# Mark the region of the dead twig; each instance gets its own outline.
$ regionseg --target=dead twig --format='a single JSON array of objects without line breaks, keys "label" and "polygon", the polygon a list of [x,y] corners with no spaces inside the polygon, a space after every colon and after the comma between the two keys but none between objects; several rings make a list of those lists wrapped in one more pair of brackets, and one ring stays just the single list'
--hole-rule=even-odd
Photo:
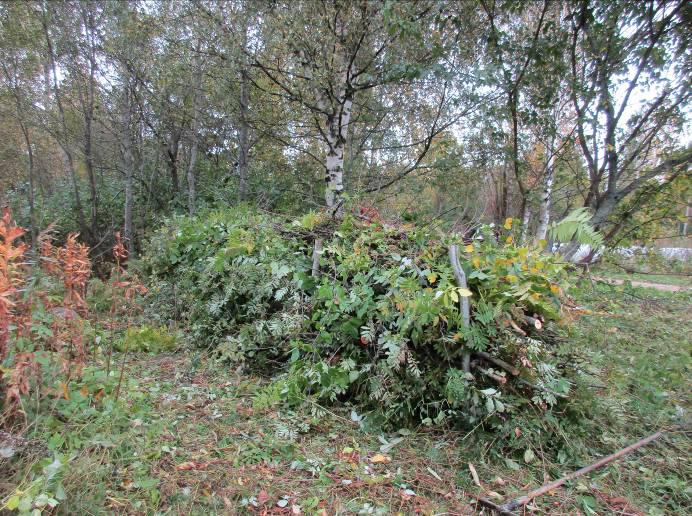
[{"label": "dead twig", "polygon": [[512,511],[527,504],[534,499],[559,487],[571,480],[582,476],[626,455],[635,450],[648,444],[662,436],[663,432],[659,431],[617,452],[607,456],[596,462],[582,468],[559,479],[544,485],[522,497],[516,498],[502,505],[498,505],[491,501],[484,498],[478,498],[479,503],[498,512],[503,515],[512,514]]},{"label": "dead twig", "polygon": [[504,361],[500,359],[493,356],[486,352],[479,351],[474,353],[476,355],[494,364],[508,372],[514,376],[518,376],[520,373],[519,369]]}]

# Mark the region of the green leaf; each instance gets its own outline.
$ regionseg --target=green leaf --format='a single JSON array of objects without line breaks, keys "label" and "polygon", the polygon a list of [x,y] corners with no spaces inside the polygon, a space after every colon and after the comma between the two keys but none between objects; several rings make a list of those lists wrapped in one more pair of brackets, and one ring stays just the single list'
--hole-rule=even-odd
[{"label": "green leaf", "polygon": [[532,449],[531,448],[527,448],[524,453],[524,461],[528,464],[534,461],[535,459],[535,455]]},{"label": "green leaf", "polygon": [[9,510],[14,510],[18,508],[20,501],[20,497],[17,495],[12,495],[8,500],[5,505],[5,508]]},{"label": "green leaf", "polygon": [[511,459],[507,458],[505,458],[505,463],[508,468],[512,470],[517,471],[521,470],[521,466],[518,463]]}]

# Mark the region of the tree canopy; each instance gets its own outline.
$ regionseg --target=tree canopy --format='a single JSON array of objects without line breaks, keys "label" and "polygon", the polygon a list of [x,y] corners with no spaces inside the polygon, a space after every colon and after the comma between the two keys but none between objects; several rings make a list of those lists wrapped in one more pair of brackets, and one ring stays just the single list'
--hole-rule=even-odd
[{"label": "tree canopy", "polygon": [[[119,230],[132,251],[139,249],[147,232],[160,216],[249,202],[268,210],[296,213],[325,206],[338,218],[347,206],[363,203],[395,217],[444,220],[467,230],[482,222],[502,223],[508,216],[521,221],[524,241],[545,239],[548,225],[577,208],[586,208],[609,243],[673,230],[689,200],[690,6],[682,0],[614,1],[574,0],[466,0],[459,2],[326,1],[270,2],[185,0],[116,2],[105,1],[11,2],[0,3],[0,106],[3,168],[0,202],[9,204],[34,237],[54,221],[62,235],[77,229],[96,255],[111,247]],[[662,210],[661,195],[675,200]]]}]

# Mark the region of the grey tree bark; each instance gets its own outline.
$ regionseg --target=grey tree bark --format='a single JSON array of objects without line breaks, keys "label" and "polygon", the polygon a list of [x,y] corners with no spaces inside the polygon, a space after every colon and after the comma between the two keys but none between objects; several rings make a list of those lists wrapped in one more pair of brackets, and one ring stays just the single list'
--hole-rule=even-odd
[{"label": "grey tree bark", "polygon": [[195,169],[197,161],[199,141],[200,113],[203,93],[202,68],[200,53],[200,42],[198,39],[194,62],[194,82],[192,130],[190,157],[187,169],[188,201],[188,211],[190,216],[194,216],[196,209],[196,184]]},{"label": "grey tree bark", "polygon": [[241,31],[241,37],[240,76],[239,115],[239,145],[238,164],[239,188],[238,195],[241,202],[248,200],[249,196],[249,187],[248,183],[249,175],[248,167],[250,142],[249,137],[249,127],[248,123],[249,107],[249,84],[247,58],[247,30],[248,32],[247,20],[245,20]]},{"label": "grey tree bark", "polygon": [[125,98],[122,114],[122,136],[121,141],[123,153],[123,163],[125,170],[125,187],[124,220],[123,237],[129,254],[132,255],[134,250],[133,225],[133,200],[134,194],[133,189],[134,171],[136,167],[134,153],[134,145],[132,133],[132,124],[134,105],[129,85],[129,81],[125,80],[127,85],[124,92]]}]

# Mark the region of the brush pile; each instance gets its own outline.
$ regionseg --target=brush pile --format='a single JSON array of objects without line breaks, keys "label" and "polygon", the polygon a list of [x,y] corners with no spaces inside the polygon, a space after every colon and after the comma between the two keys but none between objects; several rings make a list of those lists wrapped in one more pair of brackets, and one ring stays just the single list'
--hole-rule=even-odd
[{"label": "brush pile", "polygon": [[321,213],[311,213],[293,222],[246,211],[216,212],[203,218],[171,220],[152,241],[143,264],[153,280],[149,298],[161,318],[183,321],[197,342],[212,348],[230,362],[275,379],[261,395],[265,402],[303,403],[308,399],[321,403],[345,400],[389,423],[418,421],[430,425],[450,421],[463,424],[502,423],[528,404],[543,410],[556,404],[569,393],[568,364],[562,363],[557,344],[566,274],[562,264],[541,249],[515,246],[511,218],[500,231],[487,227],[470,241],[409,225],[390,225],[377,219],[348,216],[337,225]]}]

